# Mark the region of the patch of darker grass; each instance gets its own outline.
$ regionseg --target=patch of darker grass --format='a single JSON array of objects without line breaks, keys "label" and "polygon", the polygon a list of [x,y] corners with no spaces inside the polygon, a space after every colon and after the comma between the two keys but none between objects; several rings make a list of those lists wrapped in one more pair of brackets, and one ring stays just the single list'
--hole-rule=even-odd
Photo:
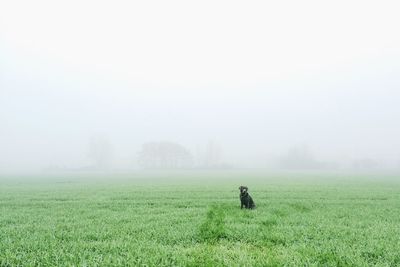
[{"label": "patch of darker grass", "polygon": [[214,205],[208,210],[205,221],[200,225],[199,230],[199,239],[203,242],[214,243],[221,239],[226,237],[225,224],[224,222],[225,214],[221,206]]}]

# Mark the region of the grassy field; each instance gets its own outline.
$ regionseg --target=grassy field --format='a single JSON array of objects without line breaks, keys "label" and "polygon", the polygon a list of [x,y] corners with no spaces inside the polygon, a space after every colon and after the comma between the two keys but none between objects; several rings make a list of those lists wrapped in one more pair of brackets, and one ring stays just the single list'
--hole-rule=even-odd
[{"label": "grassy field", "polygon": [[[390,175],[358,175],[307,173],[268,174],[247,172],[180,172],[176,173],[139,173],[133,174],[77,176],[9,177],[0,177],[0,266],[213,266],[400,266],[400,176]],[[238,185],[247,185],[257,205],[257,210],[240,210]]]}]

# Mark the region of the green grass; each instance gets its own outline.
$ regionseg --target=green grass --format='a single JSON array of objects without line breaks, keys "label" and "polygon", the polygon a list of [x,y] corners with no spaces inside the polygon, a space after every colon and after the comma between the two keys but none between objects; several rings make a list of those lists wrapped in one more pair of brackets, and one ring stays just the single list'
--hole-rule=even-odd
[{"label": "green grass", "polygon": [[[146,173],[73,177],[65,176],[32,178],[26,177],[0,177],[0,266],[222,266],[400,266],[400,178],[393,175],[357,175],[308,173],[267,174],[246,172],[178,172],[174,173]],[[240,210],[238,185],[248,185],[257,206],[256,210]]]}]

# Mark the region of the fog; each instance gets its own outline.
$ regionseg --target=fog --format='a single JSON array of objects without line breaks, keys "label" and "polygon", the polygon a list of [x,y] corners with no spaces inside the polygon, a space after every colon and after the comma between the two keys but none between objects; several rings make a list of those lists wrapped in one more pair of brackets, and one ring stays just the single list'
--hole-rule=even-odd
[{"label": "fog", "polygon": [[0,2],[0,172],[30,172],[46,170],[131,170],[147,168],[185,168],[356,169],[400,169],[400,37],[398,33],[400,4],[396,1],[250,1],[44,1],[17,1]]}]

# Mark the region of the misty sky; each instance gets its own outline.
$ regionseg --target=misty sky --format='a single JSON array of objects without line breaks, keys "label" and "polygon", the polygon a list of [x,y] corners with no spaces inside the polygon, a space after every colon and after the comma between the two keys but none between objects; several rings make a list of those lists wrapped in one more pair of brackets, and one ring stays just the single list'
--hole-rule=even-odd
[{"label": "misty sky", "polygon": [[135,157],[143,142],[166,140],[179,143],[194,151],[211,140],[219,144],[223,151],[224,161],[240,166],[260,166],[285,153],[292,146],[307,145],[319,159],[330,161],[349,161],[360,158],[370,158],[390,164],[400,163],[400,5],[398,1],[134,1],[15,1],[0,2],[0,170],[38,170],[53,165],[77,168],[89,164],[88,143],[93,136],[106,136],[113,145],[114,167],[128,168],[136,164]]}]

